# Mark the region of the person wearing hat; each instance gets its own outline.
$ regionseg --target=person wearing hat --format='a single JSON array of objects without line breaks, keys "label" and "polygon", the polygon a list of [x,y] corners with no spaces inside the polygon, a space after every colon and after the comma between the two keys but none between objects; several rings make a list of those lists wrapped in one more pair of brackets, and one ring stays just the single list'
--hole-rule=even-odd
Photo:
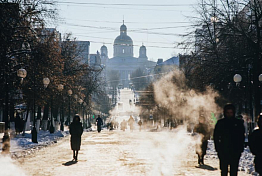
[{"label": "person wearing hat", "polygon": [[70,142],[71,144],[71,148],[73,151],[73,160],[77,161],[78,159],[77,160],[78,154],[79,149],[80,151],[81,141],[81,136],[83,132],[82,122],[81,124],[79,115],[75,115],[73,119],[73,121],[70,125],[69,128],[69,132],[71,136]]},{"label": "person wearing hat", "polygon": [[230,176],[237,176],[239,160],[244,149],[244,143],[245,137],[244,135],[245,131],[244,127],[243,122],[235,117],[235,106],[232,104],[228,104],[224,106],[224,118],[220,119],[217,123],[214,130],[214,141],[216,152],[218,153],[219,161],[220,159],[220,164],[221,176],[227,176],[228,174],[228,166],[230,166]]}]

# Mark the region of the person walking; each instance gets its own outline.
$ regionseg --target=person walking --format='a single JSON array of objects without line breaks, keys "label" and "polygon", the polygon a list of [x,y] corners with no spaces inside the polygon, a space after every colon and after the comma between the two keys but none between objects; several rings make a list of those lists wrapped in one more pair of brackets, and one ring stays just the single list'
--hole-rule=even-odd
[{"label": "person walking", "polygon": [[204,157],[206,154],[206,152],[208,144],[208,139],[210,138],[210,134],[208,126],[205,121],[205,117],[201,115],[199,118],[199,125],[198,123],[194,129],[194,133],[195,132],[201,135],[202,139],[201,138],[201,142],[198,146],[197,144],[196,153],[198,156],[198,164],[200,165],[204,165]]},{"label": "person walking", "polygon": [[23,119],[20,117],[19,113],[17,113],[15,119],[15,128],[16,134],[20,134],[23,130],[23,124],[24,126]]},{"label": "person walking", "polygon": [[133,131],[134,129],[134,123],[135,121],[133,117],[132,116],[131,114],[129,120],[128,118],[128,123],[130,127],[130,131]]},{"label": "person walking", "polygon": [[98,117],[96,120],[97,126],[97,130],[99,134],[101,131],[101,127],[103,124],[103,122],[99,114]]},{"label": "person walking", "polygon": [[142,123],[141,118],[138,123],[139,127],[139,131],[141,131],[142,127]]},{"label": "person walking", "polygon": [[126,123],[125,119],[121,122],[120,126],[121,130],[125,131],[127,127],[127,121]]},{"label": "person walking", "polygon": [[220,164],[221,176],[227,176],[228,172],[228,166],[230,166],[230,176],[237,176],[239,160],[244,148],[244,142],[245,138],[244,133],[245,131],[244,126],[242,121],[236,118],[235,117],[235,108],[233,104],[228,104],[224,106],[224,118],[220,119],[217,123],[214,130],[214,141],[216,152],[218,153],[219,161],[220,159]]},{"label": "person walking", "polygon": [[73,121],[70,125],[69,128],[69,132],[71,136],[70,143],[71,141],[71,148],[73,151],[73,160],[77,161],[78,159],[78,151],[80,150],[81,142],[81,136],[83,132],[82,122],[81,124],[79,115],[75,115],[73,119]]},{"label": "person walking", "polygon": [[254,130],[249,137],[249,144],[250,150],[255,157],[254,161],[255,167],[256,172],[258,172],[260,176],[262,176],[262,114],[261,114],[258,119],[257,124],[258,122],[258,129]]}]

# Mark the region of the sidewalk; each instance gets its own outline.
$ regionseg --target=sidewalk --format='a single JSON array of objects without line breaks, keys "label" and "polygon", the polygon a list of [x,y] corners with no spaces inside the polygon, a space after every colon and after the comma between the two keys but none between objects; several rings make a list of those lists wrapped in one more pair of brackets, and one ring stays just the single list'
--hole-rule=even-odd
[{"label": "sidewalk", "polygon": [[[31,131],[26,131],[25,136],[22,136],[22,134],[15,135],[15,137],[11,138],[10,145],[11,146],[10,150],[10,154],[12,158],[17,158],[21,157],[25,155],[28,155],[37,150],[47,146],[55,143],[61,138],[65,137],[69,135],[69,131],[57,131],[52,134],[51,135],[49,131],[42,131],[41,129],[37,135],[37,139],[38,143],[33,143],[31,137]],[[2,133],[0,133],[0,139],[2,139],[2,138],[4,134]],[[2,149],[2,142],[1,140],[0,146],[1,149],[0,150]]]}]

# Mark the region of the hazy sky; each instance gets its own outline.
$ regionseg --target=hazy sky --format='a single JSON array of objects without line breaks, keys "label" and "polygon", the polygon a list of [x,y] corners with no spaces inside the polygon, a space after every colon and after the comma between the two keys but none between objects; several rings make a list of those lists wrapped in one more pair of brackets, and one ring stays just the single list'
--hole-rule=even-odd
[{"label": "hazy sky", "polygon": [[58,0],[58,6],[59,20],[56,27],[62,34],[70,32],[79,40],[83,40],[90,41],[90,53],[96,53],[104,43],[107,46],[110,59],[113,55],[113,45],[114,39],[120,34],[119,29],[123,21],[123,17],[127,28],[127,34],[133,39],[134,49],[134,56],[138,58],[139,48],[143,43],[147,48],[147,55],[149,59],[155,61],[159,58],[163,58],[165,60],[179,53],[184,53],[184,51],[177,48],[175,44],[183,39],[177,35],[186,33],[190,27],[190,16],[197,16],[193,7],[197,5],[198,0],[186,0],[180,1],[176,0],[164,0],[160,1],[154,0],[101,0],[62,0]]}]

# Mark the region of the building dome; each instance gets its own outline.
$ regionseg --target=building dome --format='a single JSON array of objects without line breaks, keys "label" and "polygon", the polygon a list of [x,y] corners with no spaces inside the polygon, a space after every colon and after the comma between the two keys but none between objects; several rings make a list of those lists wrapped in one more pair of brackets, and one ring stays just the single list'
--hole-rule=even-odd
[{"label": "building dome", "polygon": [[120,34],[114,41],[114,57],[118,57],[116,56],[123,57],[133,57],[133,42],[131,38],[127,35],[127,29],[126,24],[125,26],[124,23],[120,26]]},{"label": "building dome", "polygon": [[146,50],[146,48],[143,44],[140,48],[140,50]]},{"label": "building dome", "polygon": [[123,32],[125,31],[126,33],[127,29],[126,25],[123,24],[122,26],[121,24],[120,31],[124,31]]},{"label": "building dome", "polygon": [[114,41],[114,45],[127,45],[132,46],[133,44],[133,42],[131,38],[127,35],[121,35],[117,37]]},{"label": "building dome", "polygon": [[104,44],[101,48],[101,51],[103,49],[107,49],[107,48]]}]

